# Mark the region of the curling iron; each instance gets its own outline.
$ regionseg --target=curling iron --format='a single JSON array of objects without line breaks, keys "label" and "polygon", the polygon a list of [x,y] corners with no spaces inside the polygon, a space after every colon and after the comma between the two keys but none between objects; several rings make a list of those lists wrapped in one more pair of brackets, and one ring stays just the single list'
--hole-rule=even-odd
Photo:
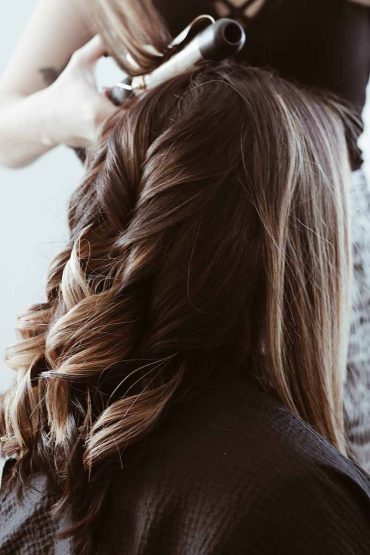
[{"label": "curling iron", "polygon": [[231,19],[223,18],[216,21],[209,15],[200,15],[169,44],[168,51],[170,57],[150,73],[127,78],[113,86],[109,93],[109,97],[114,104],[121,105],[130,95],[137,95],[147,90],[152,89],[166,81],[190,69],[202,60],[222,60],[238,52],[243,48],[246,38],[244,28],[237,22]]}]

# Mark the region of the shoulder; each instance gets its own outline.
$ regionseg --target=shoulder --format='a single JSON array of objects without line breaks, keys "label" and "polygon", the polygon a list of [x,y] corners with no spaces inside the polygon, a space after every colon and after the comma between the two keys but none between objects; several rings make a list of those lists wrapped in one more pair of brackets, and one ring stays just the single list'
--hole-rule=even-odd
[{"label": "shoulder", "polygon": [[227,380],[220,379],[192,395],[183,397],[166,411],[164,417],[157,427],[137,445],[138,453],[148,453],[154,462],[164,459],[175,469],[180,460],[188,462],[188,469],[196,473],[210,475],[210,471],[230,473],[249,482],[251,476],[269,479],[286,474],[287,480],[303,473],[307,476],[311,473],[317,477],[332,475],[346,476],[370,497],[370,476],[356,464],[341,453],[310,426],[294,415],[273,395],[265,391],[254,381],[239,374]]},{"label": "shoulder", "polygon": [[[207,492],[213,485],[213,495],[218,492],[218,503],[226,499],[229,513],[234,515],[227,521],[230,531],[228,553],[245,553],[245,546],[251,546],[259,553],[271,552],[266,548],[266,537],[272,553],[299,553],[352,554],[361,555],[370,552],[370,477],[355,464],[344,456],[312,428],[296,417],[275,398],[252,383],[241,380],[235,381],[235,387],[224,389],[220,403],[215,392],[213,396],[214,402],[207,423],[202,430],[204,455],[199,457],[204,461],[199,482]],[[194,460],[198,455],[188,446]]]},{"label": "shoulder", "polygon": [[333,466],[322,466],[318,464],[309,464],[305,461],[301,466],[297,464],[289,468],[280,466],[274,473],[266,476],[266,482],[255,491],[251,499],[247,494],[239,506],[239,517],[232,528],[226,544],[228,551],[236,554],[243,553],[243,547],[252,546],[257,553],[269,554],[278,553],[308,555],[315,553],[324,553],[328,555],[364,555],[370,553],[370,495],[350,477]]},{"label": "shoulder", "polygon": [[[283,407],[277,400],[243,379],[231,379],[229,383],[221,383],[194,396],[186,397],[171,407],[160,425],[125,455],[123,470],[112,482],[109,513],[129,518],[131,514],[140,515],[140,526],[148,530],[155,529],[164,542],[170,536],[177,546],[189,545],[188,553],[213,552],[237,555],[245,553],[303,555],[322,553],[329,555],[363,555],[370,552],[370,486],[368,477],[327,442]],[[147,542],[154,541],[154,537],[148,534]]]}]

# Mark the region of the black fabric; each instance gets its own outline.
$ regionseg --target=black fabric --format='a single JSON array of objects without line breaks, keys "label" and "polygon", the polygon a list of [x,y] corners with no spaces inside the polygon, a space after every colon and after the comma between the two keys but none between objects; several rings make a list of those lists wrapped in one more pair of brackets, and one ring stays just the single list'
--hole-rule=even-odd
[{"label": "black fabric", "polygon": [[[330,91],[348,102],[359,116],[365,103],[366,87],[370,72],[370,8],[345,0],[266,0],[265,4],[254,18],[249,21],[247,28],[247,40],[239,59],[251,65],[272,69],[281,76],[305,85]],[[155,0],[155,4],[167,22],[172,33],[176,35],[196,16],[203,12],[217,17],[213,2],[209,0],[178,2],[171,0]],[[353,165],[354,169],[361,165],[361,157],[359,151]]]},{"label": "black fabric", "polygon": [[[62,540],[56,540],[55,536],[58,530],[67,527],[68,519],[55,520],[51,511],[52,504],[56,502],[58,498],[48,485],[46,476],[41,474],[33,474],[30,486],[25,494],[23,502],[19,504],[14,490],[9,493],[0,492],[0,555],[72,555],[72,540],[68,539]],[[9,459],[6,463],[4,475],[11,470],[12,463]]]},{"label": "black fabric", "polygon": [[249,378],[234,376],[227,382],[224,378],[172,405],[158,427],[135,447],[130,448],[122,457],[123,468],[114,477],[101,522],[97,528],[95,537],[96,553],[116,555],[239,555],[287,554],[364,555],[370,553],[370,477],[305,424]]},{"label": "black fabric", "polygon": [[[370,477],[355,464],[343,456],[325,440],[251,380],[241,376],[221,377],[171,405],[157,427],[145,438],[122,455],[122,469],[109,468],[112,482],[100,521],[95,526],[94,555],[318,555],[364,555],[370,553]],[[63,522],[54,521],[49,510],[55,498],[42,475],[35,475],[23,506],[19,506],[13,493],[0,495],[0,555],[71,555],[75,553],[72,541],[55,539],[55,532],[68,524],[68,518]]]}]

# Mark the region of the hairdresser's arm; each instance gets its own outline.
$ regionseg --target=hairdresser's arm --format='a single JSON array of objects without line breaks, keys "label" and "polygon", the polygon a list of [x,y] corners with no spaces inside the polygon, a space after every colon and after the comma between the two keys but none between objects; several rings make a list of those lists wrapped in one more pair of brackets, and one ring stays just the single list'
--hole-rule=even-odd
[{"label": "hairdresser's arm", "polygon": [[92,33],[89,29],[80,4],[82,0],[39,0],[36,9],[9,63],[0,79],[0,165],[16,168],[27,165],[58,144],[66,144],[77,147],[87,146],[97,138],[99,128],[102,122],[114,112],[115,108],[107,98],[97,92],[94,77],[94,67],[97,61],[104,53],[104,46],[98,36],[90,41]]}]

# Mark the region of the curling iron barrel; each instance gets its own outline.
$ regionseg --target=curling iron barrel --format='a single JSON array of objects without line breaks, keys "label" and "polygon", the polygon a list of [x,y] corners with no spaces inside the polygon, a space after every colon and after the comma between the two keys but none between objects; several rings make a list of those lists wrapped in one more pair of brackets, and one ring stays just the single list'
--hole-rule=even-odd
[{"label": "curling iron barrel", "polygon": [[110,92],[110,96],[113,102],[120,105],[131,93],[139,93],[157,86],[171,78],[176,76],[190,69],[197,63],[202,60],[222,60],[240,51],[244,45],[246,39],[244,30],[242,26],[233,19],[223,18],[210,25],[200,32],[187,44],[180,50],[174,54],[166,61],[150,73],[130,78],[114,86]]}]

